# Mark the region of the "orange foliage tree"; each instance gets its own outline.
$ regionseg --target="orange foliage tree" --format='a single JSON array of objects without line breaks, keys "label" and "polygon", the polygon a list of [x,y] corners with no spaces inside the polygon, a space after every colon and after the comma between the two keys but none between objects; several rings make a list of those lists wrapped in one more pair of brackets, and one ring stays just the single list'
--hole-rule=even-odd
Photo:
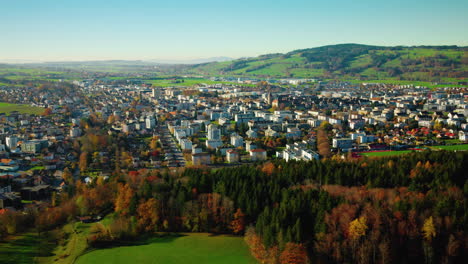
[{"label": "orange foliage tree", "polygon": [[137,209],[137,213],[138,223],[139,229],[148,232],[154,231],[159,220],[158,207],[158,202],[155,198],[151,198],[146,201],[141,203],[140,203]]},{"label": "orange foliage tree", "polygon": [[236,234],[239,234],[243,232],[245,228],[245,215],[239,207],[236,212],[235,214],[234,212],[234,219],[231,223],[231,227],[232,231]]},{"label": "orange foliage tree", "polygon": [[285,249],[282,252],[280,256],[280,263],[283,264],[304,264],[309,262],[306,250],[304,246],[305,245],[294,243],[289,242],[285,245]]}]

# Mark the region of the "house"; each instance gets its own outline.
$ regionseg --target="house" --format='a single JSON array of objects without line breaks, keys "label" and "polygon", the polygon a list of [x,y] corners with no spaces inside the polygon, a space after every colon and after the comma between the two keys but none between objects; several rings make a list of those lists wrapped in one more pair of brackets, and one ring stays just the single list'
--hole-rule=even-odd
[{"label": "house", "polygon": [[230,163],[235,163],[239,162],[240,158],[239,154],[236,150],[230,149],[231,150],[227,150],[226,153],[227,161]]},{"label": "house", "polygon": [[468,132],[460,131],[459,130],[458,137],[459,135],[459,140],[462,141],[468,141]]},{"label": "house", "polygon": [[72,127],[70,130],[70,137],[76,138],[77,137],[81,136],[81,129],[78,127]]},{"label": "house", "polygon": [[302,133],[301,130],[295,127],[291,127],[287,128],[286,138],[298,138],[300,137]]},{"label": "house", "polygon": [[269,125],[267,130],[265,130],[265,136],[268,137],[278,137],[279,135],[279,133],[271,128],[271,125],[270,127]]},{"label": "house", "polygon": [[207,130],[207,136],[208,140],[220,140],[221,138],[221,130],[218,128],[219,127],[213,124],[209,124]]},{"label": "house", "polygon": [[250,156],[252,161],[263,161],[267,160],[267,155],[266,150],[262,149],[252,149],[248,152],[250,152]]},{"label": "house", "polygon": [[192,143],[189,139],[185,139],[185,138],[180,140],[180,145],[182,150],[191,150],[192,148]]},{"label": "house", "polygon": [[250,129],[246,132],[246,136],[249,138],[257,138],[258,136],[257,132],[253,131],[255,130]]},{"label": "house", "polygon": [[246,151],[249,151],[253,149],[256,149],[256,144],[251,141],[246,141]]},{"label": "house", "polygon": [[192,154],[195,154],[202,153],[202,148],[198,147],[198,145],[196,144],[192,144]]},{"label": "house", "polygon": [[41,151],[45,146],[46,148],[48,144],[47,141],[37,140],[33,140],[31,141],[27,141],[22,144],[21,143],[21,148],[22,152],[29,153],[37,153]]},{"label": "house", "polygon": [[206,139],[206,147],[211,149],[215,149],[222,146],[223,144],[224,143],[220,140],[212,140],[208,139],[207,141]]},{"label": "house", "polygon": [[51,189],[49,185],[36,185],[38,186],[30,187],[23,187],[20,191],[22,200],[38,200],[47,199],[49,198],[51,193]]},{"label": "house", "polygon": [[8,193],[0,193],[0,209],[4,209],[8,207],[19,208],[21,207],[21,198],[15,194],[11,192],[6,192]]},{"label": "house", "polygon": [[347,150],[352,148],[352,146],[353,140],[350,138],[334,138],[332,142],[333,149],[334,148],[336,148],[342,150]]},{"label": "house", "polygon": [[243,138],[237,134],[233,134],[232,136],[231,134],[231,145],[233,145],[235,147],[242,147],[244,143]]},{"label": "house", "polygon": [[8,149],[15,149],[19,141],[18,137],[10,136],[12,137],[6,137],[5,139],[5,143]]},{"label": "house", "polygon": [[309,149],[303,149],[301,155],[302,153],[302,159],[307,160],[319,160],[320,155],[316,152]]},{"label": "house", "polygon": [[211,164],[211,155],[208,153],[198,153],[196,154],[192,154],[192,161],[193,165],[206,165]]}]

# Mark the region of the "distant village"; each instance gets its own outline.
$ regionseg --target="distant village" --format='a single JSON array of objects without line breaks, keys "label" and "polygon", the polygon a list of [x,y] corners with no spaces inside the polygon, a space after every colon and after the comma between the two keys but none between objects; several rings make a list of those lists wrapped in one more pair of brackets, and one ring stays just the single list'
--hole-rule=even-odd
[{"label": "distant village", "polygon": [[[43,108],[49,112],[40,116],[14,112],[0,114],[0,208],[21,208],[24,203],[50,199],[52,192],[59,192],[64,186],[63,174],[65,168],[77,163],[79,158],[74,141],[83,136],[85,129],[82,120],[95,116],[108,121],[107,135],[121,135],[135,140],[128,154],[131,169],[172,168],[190,166],[235,166],[273,159],[296,160],[315,160],[323,158],[317,147],[317,128],[325,129],[328,133],[331,153],[338,157],[349,155],[358,159],[362,152],[381,150],[404,150],[439,144],[460,144],[468,141],[468,92],[466,88],[444,88],[432,89],[410,85],[390,85],[370,83],[327,82],[309,79],[262,80],[220,77],[211,79],[221,83],[212,85],[156,87],[136,81],[125,85],[108,84],[105,80],[92,79],[73,82],[74,92],[66,94],[50,90],[32,92],[32,88],[0,88],[0,97],[10,101]],[[86,184],[93,181],[94,177],[109,177],[105,170],[93,175],[82,173],[77,166],[72,166],[71,175]],[[142,156],[141,151],[154,152],[141,138],[157,140],[158,153]],[[104,163],[111,158],[107,152],[95,152],[92,157]]]}]

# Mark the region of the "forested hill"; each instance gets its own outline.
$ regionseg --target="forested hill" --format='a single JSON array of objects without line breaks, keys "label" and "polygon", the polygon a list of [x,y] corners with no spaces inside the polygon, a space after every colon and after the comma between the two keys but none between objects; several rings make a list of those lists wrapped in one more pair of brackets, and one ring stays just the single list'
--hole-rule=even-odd
[{"label": "forested hill", "polygon": [[466,81],[468,77],[468,47],[448,46],[424,46],[406,47],[400,46],[390,47],[374,46],[355,44],[341,44],[293,51],[285,54],[270,54],[252,58],[239,59],[232,61],[201,64],[189,66],[188,71],[195,74],[264,77],[281,77],[312,78],[316,77],[335,78],[344,78],[349,77],[354,79],[358,78],[364,80],[388,79],[401,80],[454,82]]}]

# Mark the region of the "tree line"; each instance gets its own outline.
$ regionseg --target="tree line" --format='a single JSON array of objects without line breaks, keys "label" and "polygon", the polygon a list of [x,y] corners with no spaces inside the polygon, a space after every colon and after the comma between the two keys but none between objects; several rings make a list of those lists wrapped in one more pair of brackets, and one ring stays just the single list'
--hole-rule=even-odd
[{"label": "tree line", "polygon": [[428,263],[460,263],[466,258],[468,217],[468,181],[466,177],[468,153],[462,152],[427,151],[402,156],[373,159],[327,159],[309,162],[299,161],[286,162],[282,160],[230,168],[214,169],[203,167],[152,170],[146,169],[134,171],[117,168],[109,179],[98,177],[91,183],[85,184],[67,175],[68,184],[62,193],[55,195],[48,206],[27,208],[24,212],[7,212],[0,215],[0,233],[2,237],[32,228],[42,232],[53,230],[79,217],[106,216],[112,220],[107,223],[99,222],[94,224],[88,237],[88,244],[92,247],[110,246],[121,241],[134,239],[143,234],[151,234],[157,231],[170,232],[207,232],[243,235],[253,254],[261,263],[306,263],[310,261],[324,263],[377,263],[414,262],[423,259]]}]

